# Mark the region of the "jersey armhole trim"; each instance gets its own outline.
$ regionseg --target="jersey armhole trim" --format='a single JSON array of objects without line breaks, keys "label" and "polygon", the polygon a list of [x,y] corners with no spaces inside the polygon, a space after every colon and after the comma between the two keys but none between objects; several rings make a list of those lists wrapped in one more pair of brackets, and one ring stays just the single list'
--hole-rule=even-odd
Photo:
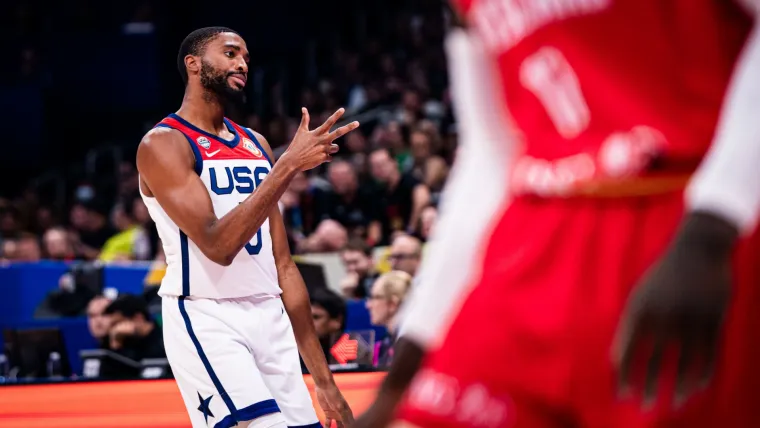
[{"label": "jersey armhole trim", "polygon": [[203,166],[203,160],[200,151],[194,141],[190,137],[180,130],[173,127],[167,124],[161,123],[155,126],[158,127],[174,129],[180,132],[187,140],[193,153],[195,160],[194,170],[199,176],[202,174]]},{"label": "jersey armhole trim", "polygon": [[268,153],[263,147],[256,137],[255,136],[252,130],[246,127],[241,127],[256,145],[270,164],[270,166],[273,166],[273,162]]}]

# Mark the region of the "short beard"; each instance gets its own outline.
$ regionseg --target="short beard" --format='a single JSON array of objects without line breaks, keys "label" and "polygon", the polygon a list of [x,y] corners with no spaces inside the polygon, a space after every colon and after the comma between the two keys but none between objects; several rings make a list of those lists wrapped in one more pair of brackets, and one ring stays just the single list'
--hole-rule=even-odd
[{"label": "short beard", "polygon": [[[245,101],[245,93],[243,88],[239,90],[232,87],[228,82],[229,73],[219,72],[203,60],[200,75],[200,82],[206,93],[204,97],[208,102],[213,99],[217,100],[224,105],[230,104],[234,105],[243,104]],[[209,96],[214,98],[206,98]]]}]

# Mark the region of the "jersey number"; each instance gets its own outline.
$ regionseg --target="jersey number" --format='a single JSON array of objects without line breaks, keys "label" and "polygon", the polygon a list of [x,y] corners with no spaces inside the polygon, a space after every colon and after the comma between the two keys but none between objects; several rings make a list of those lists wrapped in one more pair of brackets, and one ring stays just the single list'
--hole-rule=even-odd
[{"label": "jersey number", "polygon": [[[225,167],[224,171],[227,178],[227,185],[223,187],[219,186],[217,179],[217,173],[215,168],[209,168],[210,182],[210,187],[213,192],[218,195],[226,195],[230,194],[234,191],[244,194],[250,194],[258,187],[269,172],[268,168],[260,166],[255,168],[253,172],[247,167],[239,166],[233,168]],[[258,255],[262,248],[262,233],[260,228],[253,239],[244,246],[249,255]]]},{"label": "jersey number", "polygon": [[560,135],[568,139],[574,138],[587,128],[590,118],[590,114],[588,106],[581,90],[577,75],[563,54],[554,47],[544,47],[525,59],[520,69],[520,78],[521,84],[533,93],[541,102]]},{"label": "jersey number", "polygon": [[253,239],[244,246],[249,255],[258,255],[262,248],[262,232],[260,228],[259,228],[255,236],[255,245],[251,243],[254,242]]}]

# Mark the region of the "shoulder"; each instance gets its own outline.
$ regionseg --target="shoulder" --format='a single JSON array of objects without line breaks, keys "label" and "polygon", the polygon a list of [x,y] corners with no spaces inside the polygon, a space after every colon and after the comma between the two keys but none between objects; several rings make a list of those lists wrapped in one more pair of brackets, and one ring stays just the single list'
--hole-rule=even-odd
[{"label": "shoulder", "polygon": [[157,127],[152,129],[144,135],[138,146],[137,153],[138,170],[142,162],[159,158],[165,161],[173,161],[185,163],[183,158],[194,159],[192,150],[185,137],[181,132],[171,128],[163,127]]},{"label": "shoulder", "polygon": [[155,127],[144,135],[138,147],[138,151],[140,148],[151,150],[161,150],[170,149],[174,146],[179,146],[181,142],[184,146],[188,145],[182,141],[185,139],[183,134],[179,131],[172,128],[164,127]]}]

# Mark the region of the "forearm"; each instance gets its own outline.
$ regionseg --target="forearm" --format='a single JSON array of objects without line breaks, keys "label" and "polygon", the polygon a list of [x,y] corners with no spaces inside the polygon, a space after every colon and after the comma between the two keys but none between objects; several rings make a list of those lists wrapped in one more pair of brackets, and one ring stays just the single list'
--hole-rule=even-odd
[{"label": "forearm", "polygon": [[308,292],[300,273],[294,263],[290,262],[278,270],[279,282],[283,290],[282,299],[291,322],[300,354],[316,385],[321,387],[333,383],[333,377],[328,365],[320,343],[317,337],[312,319],[310,302]]},{"label": "forearm", "polygon": [[253,237],[268,217],[272,209],[276,207],[278,201],[289,185],[298,170],[288,163],[278,162],[271,170],[267,176],[248,198],[225,215],[209,224],[201,249],[207,255],[212,254],[218,263],[228,265],[240,251]]}]

